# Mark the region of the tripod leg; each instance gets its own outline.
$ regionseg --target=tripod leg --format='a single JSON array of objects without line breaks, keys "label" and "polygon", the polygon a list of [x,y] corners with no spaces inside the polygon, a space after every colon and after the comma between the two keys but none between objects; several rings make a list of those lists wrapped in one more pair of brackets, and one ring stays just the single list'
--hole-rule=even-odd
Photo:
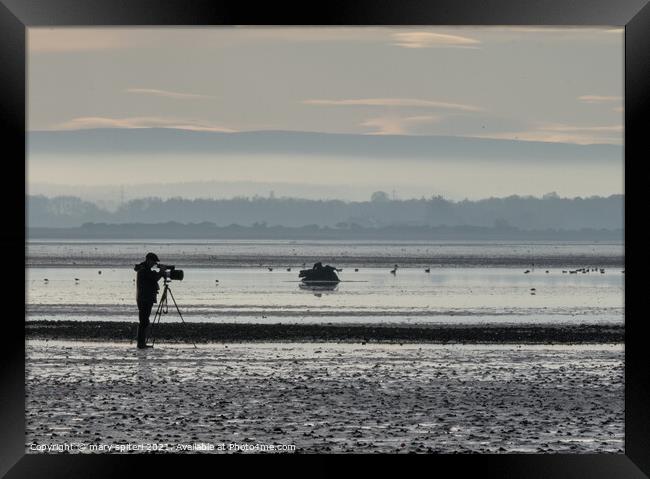
[{"label": "tripod leg", "polygon": [[153,320],[150,324],[146,343],[151,338],[151,346],[153,347],[155,340],[154,331],[156,324],[160,322],[163,308],[166,302],[167,298],[166,294],[168,293],[166,287],[161,297]]},{"label": "tripod leg", "polygon": [[[187,326],[185,322],[178,306],[172,293],[170,288],[168,288],[169,293],[175,306],[180,317],[182,322],[185,326],[187,329]],[[196,349],[197,347],[193,340],[192,343],[193,344]]]}]

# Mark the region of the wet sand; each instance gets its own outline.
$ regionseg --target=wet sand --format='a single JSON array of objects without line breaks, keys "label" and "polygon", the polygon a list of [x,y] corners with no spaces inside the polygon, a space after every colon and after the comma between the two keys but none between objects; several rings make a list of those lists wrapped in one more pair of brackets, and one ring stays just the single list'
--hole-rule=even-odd
[{"label": "wet sand", "polygon": [[168,444],[172,449],[179,444],[295,444],[297,453],[330,452],[511,453],[515,452],[560,453],[623,452],[624,394],[623,344],[540,345],[522,344],[421,344],[288,342],[204,343],[195,348],[189,344],[160,343],[153,349],[137,351],[129,342],[37,340],[32,333],[26,343],[26,452],[35,453],[33,444]]},{"label": "wet sand", "polygon": [[[157,340],[167,342],[230,342],[247,341],[330,342],[465,343],[516,343],[520,344],[551,343],[622,343],[624,339],[624,326],[612,324],[549,325],[523,324],[519,325],[507,324],[403,324],[388,323],[368,324],[309,324],[275,323],[260,324],[234,323],[196,323],[162,322],[157,324],[154,333]],[[133,341],[137,331],[137,323],[114,321],[56,321],[41,320],[26,322],[25,332],[27,339]]]}]

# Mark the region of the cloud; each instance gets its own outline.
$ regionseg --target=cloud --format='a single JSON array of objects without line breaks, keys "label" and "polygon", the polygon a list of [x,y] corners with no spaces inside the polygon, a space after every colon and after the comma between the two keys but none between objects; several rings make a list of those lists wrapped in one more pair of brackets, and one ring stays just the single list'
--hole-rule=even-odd
[{"label": "cloud", "polygon": [[443,47],[455,47],[476,48],[481,42],[472,38],[462,36],[438,33],[430,32],[417,31],[415,32],[402,32],[392,34],[394,45],[406,48],[420,48]]},{"label": "cloud", "polygon": [[595,104],[614,102],[618,102],[622,101],[622,96],[612,96],[590,95],[584,95],[577,98],[584,103]]},{"label": "cloud", "polygon": [[164,90],[154,89],[134,88],[130,88],[124,91],[132,93],[144,94],[177,99],[194,99],[211,98],[215,98],[212,96],[197,94],[174,92]]},{"label": "cloud", "polygon": [[404,98],[368,98],[366,99],[323,100],[321,99],[315,99],[305,100],[301,103],[312,105],[341,106],[371,106],[394,107],[412,107],[435,108],[465,111],[481,111],[481,108],[470,105],[443,102],[428,100]]},{"label": "cloud", "polygon": [[557,124],[546,124],[527,131],[492,133],[469,135],[474,137],[485,138],[503,139],[563,143],[570,143],[586,145],[591,144],[622,144],[623,125],[591,126],[580,126]]},{"label": "cloud", "polygon": [[57,125],[52,129],[57,130],[71,130],[101,128],[125,128],[129,129],[142,128],[167,128],[200,131],[227,132],[233,132],[238,131],[199,120],[187,119],[175,119],[156,117],[106,118],[108,117],[79,117]]},{"label": "cloud", "polygon": [[441,118],[437,116],[414,116],[410,117],[379,117],[370,119],[360,124],[362,126],[371,127],[377,130],[369,133],[369,134],[380,135],[401,135],[408,134],[408,128],[413,125],[436,122],[440,121]]},{"label": "cloud", "polygon": [[576,126],[557,124],[551,124],[549,125],[544,125],[539,128],[544,131],[567,132],[589,132],[593,133],[606,132],[606,133],[613,132],[623,132],[623,125],[595,126]]}]

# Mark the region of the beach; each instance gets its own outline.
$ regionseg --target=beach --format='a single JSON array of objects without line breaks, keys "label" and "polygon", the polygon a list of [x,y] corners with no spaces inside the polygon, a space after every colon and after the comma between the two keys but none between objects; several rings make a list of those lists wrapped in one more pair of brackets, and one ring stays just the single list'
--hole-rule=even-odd
[{"label": "beach", "polygon": [[[375,242],[159,242],[148,246],[134,242],[29,242],[26,275],[26,453],[259,453],[623,453],[624,444],[624,264],[621,244],[544,243],[522,244]],[[154,330],[154,349],[136,350],[137,314],[133,265],[137,252],[153,249],[185,271],[185,280],[169,283],[182,315],[181,319],[171,298]],[[341,282],[330,288],[305,288],[298,280],[298,269],[323,258],[336,258]]]},{"label": "beach", "polygon": [[26,449],[30,454],[66,444],[81,445],[75,452],[86,453],[90,445],[122,447],[124,452],[139,452],[137,446],[171,452],[199,444],[225,447],[225,452],[257,452],[258,445],[296,446],[292,453],[332,452],[503,453],[619,453],[623,451],[624,415],[623,344],[525,344],[424,344],[288,342],[206,343],[201,344],[161,343],[154,348],[140,351],[127,342],[41,340],[31,339],[26,342]]}]

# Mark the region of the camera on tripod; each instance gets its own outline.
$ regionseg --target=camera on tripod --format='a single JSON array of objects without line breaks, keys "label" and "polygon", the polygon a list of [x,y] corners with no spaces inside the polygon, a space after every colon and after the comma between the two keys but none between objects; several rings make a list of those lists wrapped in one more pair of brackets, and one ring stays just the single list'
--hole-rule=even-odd
[{"label": "camera on tripod", "polygon": [[174,280],[182,281],[184,277],[184,270],[176,269],[174,265],[167,265],[158,263],[158,267],[163,274],[165,281],[169,281]]},{"label": "camera on tripod", "polygon": [[[146,342],[148,346],[153,347],[155,340],[154,332],[156,325],[160,323],[163,314],[168,314],[168,298],[170,296],[183,324],[185,322],[171,290],[170,284],[172,280],[183,281],[184,274],[183,270],[177,270],[174,265],[168,265],[157,263],[157,265],[164,279],[164,286],[162,294],[158,302],[158,306],[152,323],[146,338]],[[196,349],[196,344],[192,341],[195,347]]]}]

